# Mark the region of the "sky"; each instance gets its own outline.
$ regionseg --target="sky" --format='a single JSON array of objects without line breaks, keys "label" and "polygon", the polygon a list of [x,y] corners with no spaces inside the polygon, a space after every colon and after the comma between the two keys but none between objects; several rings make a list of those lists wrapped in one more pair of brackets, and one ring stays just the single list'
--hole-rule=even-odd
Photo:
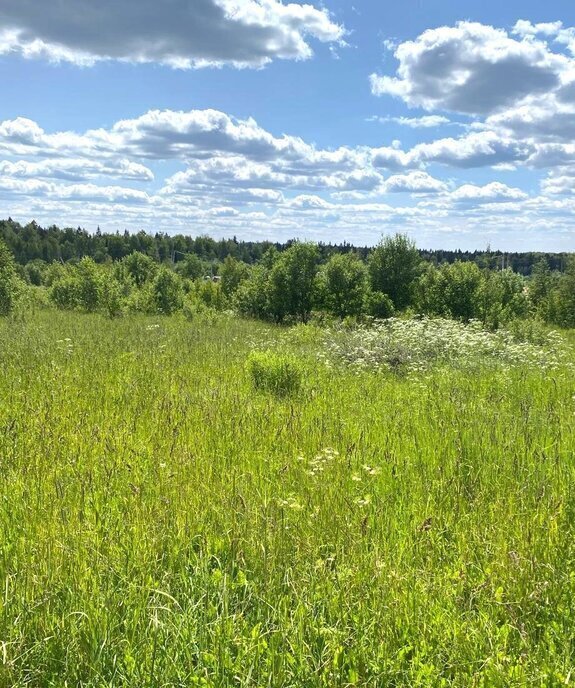
[{"label": "sky", "polygon": [[572,0],[401,0],[333,0],[298,2],[271,0],[61,0],[38,7],[38,0],[0,0],[0,218],[106,231],[148,231],[283,241],[294,238],[372,246],[384,235],[405,232],[422,248],[575,251],[575,17]]}]

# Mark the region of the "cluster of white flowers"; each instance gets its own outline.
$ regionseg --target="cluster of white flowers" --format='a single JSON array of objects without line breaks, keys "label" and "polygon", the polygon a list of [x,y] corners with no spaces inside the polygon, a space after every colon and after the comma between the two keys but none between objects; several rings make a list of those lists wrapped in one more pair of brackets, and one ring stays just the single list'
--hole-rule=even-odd
[{"label": "cluster of white flowers", "polygon": [[472,321],[466,324],[451,319],[422,317],[410,319],[393,318],[377,322],[371,327],[364,326],[350,331],[333,331],[327,341],[324,359],[345,363],[360,369],[396,370],[407,373],[424,371],[438,365],[447,365],[466,368],[481,365],[512,367],[525,365],[547,370],[568,364],[568,353],[561,335],[556,332],[547,333],[544,343],[519,342],[508,330],[486,331],[478,321]]},{"label": "cluster of white flowers", "polygon": [[57,340],[56,344],[57,344],[59,348],[69,355],[73,354],[74,348],[73,341],[69,338],[66,338],[62,340]]},{"label": "cluster of white flowers", "polygon": [[[339,456],[339,452],[331,447],[328,447],[323,449],[310,460],[308,462],[308,468],[307,473],[313,477],[323,472],[328,464],[335,460]],[[297,457],[301,459],[305,460],[305,457]]]},{"label": "cluster of white flowers", "polygon": [[279,507],[285,508],[292,509],[296,511],[300,511],[304,508],[294,495],[289,495],[286,499],[279,498],[277,501]]}]

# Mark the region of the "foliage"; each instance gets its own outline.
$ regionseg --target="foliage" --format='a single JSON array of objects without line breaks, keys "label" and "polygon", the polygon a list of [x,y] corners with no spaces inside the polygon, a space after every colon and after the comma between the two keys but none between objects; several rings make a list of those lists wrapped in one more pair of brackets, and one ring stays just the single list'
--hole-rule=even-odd
[{"label": "foliage", "polygon": [[528,316],[529,306],[523,278],[509,270],[496,271],[480,270],[474,263],[456,262],[452,264],[444,264],[439,269],[429,265],[419,278],[416,288],[416,302],[419,312],[428,315],[451,317],[467,322],[473,319],[479,319],[487,326],[494,329],[514,319]]},{"label": "foliage", "polygon": [[153,279],[157,272],[158,267],[152,258],[140,252],[137,251],[130,254],[121,260],[119,264],[119,268],[116,273],[119,279],[123,281],[130,279],[136,287],[142,287]]},{"label": "foliage", "polygon": [[0,316],[7,316],[14,310],[18,293],[18,283],[13,256],[4,242],[0,240]]},{"label": "foliage", "polygon": [[274,320],[278,323],[284,321],[287,315],[303,322],[307,322],[311,313],[315,298],[315,281],[319,256],[317,246],[308,242],[295,242],[289,248],[278,256],[270,270],[267,284],[269,311]]},{"label": "foliage", "polygon": [[49,292],[50,298],[57,307],[70,310],[76,308],[79,304],[79,282],[76,277],[68,273],[64,273],[60,278],[55,280],[52,284]]},{"label": "foliage", "polygon": [[238,287],[234,296],[233,302],[239,313],[245,316],[264,320],[270,318],[269,294],[268,290],[269,278],[269,271],[262,265],[258,265],[252,269],[249,279],[243,281]]},{"label": "foliage", "polygon": [[520,318],[528,317],[530,306],[524,278],[509,269],[499,271],[484,273],[478,296],[479,304],[478,316],[486,326],[492,329],[496,329],[500,326]]},{"label": "foliage", "polygon": [[229,298],[234,296],[242,282],[249,277],[249,266],[246,264],[228,255],[220,268],[221,286],[222,290],[225,296]]},{"label": "foliage", "polygon": [[391,299],[388,295],[381,292],[373,291],[368,291],[366,297],[366,309],[368,314],[373,317],[379,319],[385,319],[393,316],[395,310],[394,305]]},{"label": "foliage", "polygon": [[190,292],[198,301],[208,308],[219,311],[224,310],[228,302],[223,290],[221,283],[210,281],[212,280],[203,280],[205,281],[198,282],[193,286]]},{"label": "foliage", "polygon": [[[483,255],[438,264],[422,263],[421,257],[433,258],[435,254],[418,251],[412,241],[404,235],[384,238],[373,251],[352,251],[349,245],[337,246],[294,241],[283,246],[265,243],[249,245],[259,256],[255,265],[249,265],[236,256],[241,254],[238,242],[218,244],[204,237],[195,237],[193,245],[199,252],[183,252],[188,243],[160,235],[97,235],[93,239],[98,247],[103,240],[113,255],[94,253],[94,257],[70,255],[66,262],[48,262],[28,251],[32,258],[24,265],[11,263],[17,290],[27,284],[34,288],[47,287],[51,302],[59,308],[104,313],[112,317],[128,312],[172,313],[182,309],[184,294],[190,295],[185,306],[190,317],[205,308],[214,312],[233,308],[241,315],[280,323],[315,322],[327,325],[337,318],[348,322],[419,314],[454,318],[465,322],[475,319],[494,330],[520,318],[533,318],[562,327],[575,327],[575,259],[561,256],[562,273],[549,267],[558,263],[553,257],[530,257],[535,266],[529,279],[508,268],[500,269],[505,261],[490,251]],[[22,237],[66,237],[66,244],[90,247],[91,237],[81,230],[61,231],[53,228],[46,232],[33,223],[20,231],[14,222],[0,222],[0,229],[16,243]],[[451,260],[454,256],[437,251],[437,256]]]},{"label": "foliage", "polygon": [[556,295],[557,299],[555,309],[557,322],[564,327],[575,328],[575,257],[570,257],[566,270],[559,282]]},{"label": "foliage", "polygon": [[203,278],[205,275],[210,273],[210,267],[207,267],[201,259],[196,254],[190,253],[185,256],[184,259],[176,264],[176,269],[179,274],[184,277],[191,280],[197,280]]},{"label": "foliage", "polygon": [[[75,228],[42,227],[34,221],[24,226],[12,220],[0,220],[0,237],[14,254],[17,263],[23,265],[35,260],[40,260],[48,263],[77,261],[86,256],[92,257],[97,263],[117,262],[135,252],[147,255],[158,263],[175,262],[176,268],[189,254],[194,254],[207,266],[220,264],[229,256],[251,265],[262,261],[269,248],[278,253],[288,248],[292,242],[274,243],[267,241],[239,241],[235,238],[217,240],[206,236],[174,235],[158,232],[154,233],[138,232],[108,233],[99,231],[91,233],[79,227]],[[434,265],[462,261],[475,263],[482,269],[498,270],[508,266],[515,272],[526,276],[531,274],[534,266],[543,259],[547,261],[552,272],[563,272],[568,253],[508,252],[488,250],[465,251],[459,250],[418,250],[421,260]],[[344,254],[353,250],[365,261],[370,251],[369,247],[344,244],[320,244],[318,248],[322,262],[326,262],[332,254]],[[204,274],[212,274],[210,269]]]},{"label": "foliage", "polygon": [[368,285],[368,274],[365,264],[354,254],[349,253],[345,254],[334,254],[321,269],[318,278],[317,291],[321,305],[330,312],[341,318],[360,315],[364,311]]},{"label": "foliage", "polygon": [[293,394],[301,388],[302,380],[302,368],[294,358],[271,351],[254,351],[248,358],[247,365],[251,380],[256,389],[272,392],[280,396],[285,396]]},{"label": "foliage", "polygon": [[384,237],[370,255],[369,260],[369,267],[372,290],[388,294],[396,309],[402,309],[412,304],[415,284],[421,268],[421,259],[414,242],[405,235],[397,234],[392,237]]},{"label": "foliage", "polygon": [[153,279],[150,285],[150,304],[154,312],[161,314],[169,315],[182,308],[184,292],[182,281],[180,277],[172,271],[165,267],[161,267]]}]

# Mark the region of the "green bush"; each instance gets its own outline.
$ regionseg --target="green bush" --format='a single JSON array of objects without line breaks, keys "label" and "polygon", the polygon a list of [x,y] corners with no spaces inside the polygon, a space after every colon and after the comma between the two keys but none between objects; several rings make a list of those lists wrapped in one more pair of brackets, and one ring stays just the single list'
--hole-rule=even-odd
[{"label": "green bush", "polygon": [[18,282],[14,260],[12,255],[7,246],[0,240],[0,316],[5,316],[10,314],[14,309],[18,293]]},{"label": "green bush", "polygon": [[371,291],[367,297],[367,312],[373,317],[379,319],[386,319],[393,316],[395,310],[394,305],[391,299],[387,294],[377,291]]},{"label": "green bush", "polygon": [[160,314],[169,315],[181,309],[183,302],[183,285],[181,277],[167,268],[162,266],[151,283],[151,302],[155,312]]},{"label": "green bush", "polygon": [[253,352],[248,359],[248,370],[253,384],[256,389],[271,392],[280,396],[285,396],[296,393],[301,387],[303,377],[301,366],[294,358],[269,351]]},{"label": "green bush", "polygon": [[79,303],[79,281],[75,276],[67,275],[54,281],[49,291],[50,299],[58,308],[70,310],[76,308]]}]

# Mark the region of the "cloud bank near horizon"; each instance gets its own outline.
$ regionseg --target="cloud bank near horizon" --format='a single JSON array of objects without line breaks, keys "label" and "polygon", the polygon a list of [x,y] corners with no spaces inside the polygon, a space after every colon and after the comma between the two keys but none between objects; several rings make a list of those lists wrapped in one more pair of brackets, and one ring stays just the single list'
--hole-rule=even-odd
[{"label": "cloud bank near horizon", "polygon": [[[347,145],[320,147],[300,136],[269,131],[252,118],[241,119],[217,109],[150,110],[135,118],[118,120],[108,128],[46,131],[41,122],[20,116],[0,122],[0,214],[52,222],[171,231],[196,231],[248,237],[343,239],[373,243],[381,231],[415,231],[433,238],[454,235],[548,232],[569,235],[575,230],[575,33],[560,22],[536,24],[521,19],[509,30],[468,21],[428,30],[393,47],[396,64],[391,74],[372,74],[368,79],[373,97],[400,101],[406,108],[406,115],[369,117],[374,122],[395,124],[425,138],[411,145]],[[132,38],[113,51],[134,10],[132,0],[97,5],[94,22],[116,17],[115,35],[92,36],[83,13],[74,14],[65,0],[52,18],[34,14],[31,0],[7,0],[0,9],[0,30],[19,31],[19,37],[102,59],[152,61],[186,67],[225,63],[237,66],[260,66],[275,58],[302,59],[312,55],[306,36],[332,44],[343,41],[344,29],[333,22],[327,10],[305,5],[265,0],[240,3],[224,0],[201,0],[188,17],[189,3],[177,1],[169,24],[154,21],[155,3],[145,7],[148,27],[136,26]],[[183,36],[186,17],[205,42]],[[146,37],[155,52],[138,53],[137,41]],[[234,37],[219,53],[216,49],[223,31]],[[33,56],[53,59],[53,55],[38,50]],[[159,41],[149,41],[152,25]]]}]

